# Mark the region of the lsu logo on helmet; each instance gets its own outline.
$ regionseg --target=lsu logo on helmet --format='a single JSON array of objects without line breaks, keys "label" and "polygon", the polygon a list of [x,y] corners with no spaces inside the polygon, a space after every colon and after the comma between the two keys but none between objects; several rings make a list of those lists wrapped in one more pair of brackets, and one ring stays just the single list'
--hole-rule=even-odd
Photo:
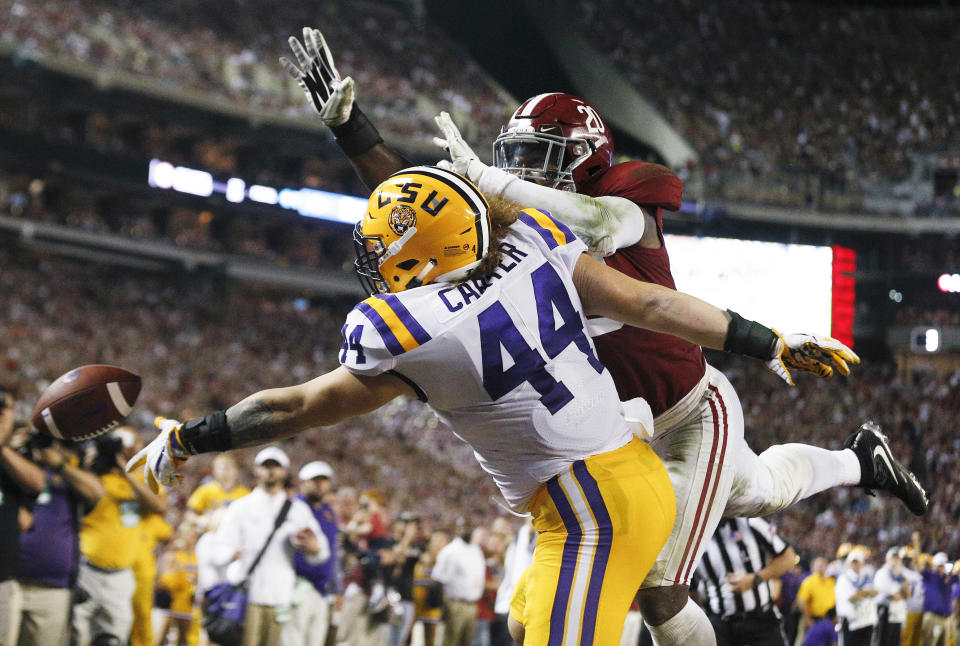
[{"label": "lsu logo on helmet", "polygon": [[392,209],[388,218],[388,222],[391,229],[395,234],[402,236],[409,229],[416,226],[416,213],[412,207],[405,205],[397,205]]},{"label": "lsu logo on helmet", "polygon": [[402,291],[433,282],[460,280],[479,264],[490,246],[490,221],[487,202],[478,189],[466,179],[457,174],[436,167],[418,166],[396,173],[380,184],[371,194],[366,214],[354,229],[355,269],[366,291],[371,294]]}]

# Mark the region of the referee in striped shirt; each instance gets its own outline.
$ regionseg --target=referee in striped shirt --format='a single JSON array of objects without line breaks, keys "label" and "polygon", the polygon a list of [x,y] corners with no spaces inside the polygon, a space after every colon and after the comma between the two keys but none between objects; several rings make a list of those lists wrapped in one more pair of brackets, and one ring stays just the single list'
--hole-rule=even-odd
[{"label": "referee in striped shirt", "polygon": [[704,598],[707,611],[716,633],[718,646],[787,646],[781,615],[775,606],[769,581],[779,577],[793,567],[797,558],[795,551],[773,531],[767,522],[758,518],[723,519],[713,536],[697,569],[698,590]]}]

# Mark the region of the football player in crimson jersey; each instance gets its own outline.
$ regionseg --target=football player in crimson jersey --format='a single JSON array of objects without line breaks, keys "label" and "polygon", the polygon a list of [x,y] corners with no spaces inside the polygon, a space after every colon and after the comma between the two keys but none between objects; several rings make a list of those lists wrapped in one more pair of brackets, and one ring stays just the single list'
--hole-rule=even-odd
[{"label": "football player in crimson jersey", "polygon": [[[714,644],[713,632],[704,613],[688,599],[688,584],[694,568],[721,516],[763,516],[833,486],[852,485],[891,491],[919,515],[927,509],[926,495],[912,474],[895,460],[877,426],[866,423],[846,440],[846,450],[830,451],[798,443],[771,447],[758,457],[743,440],[743,413],[734,388],[721,373],[707,364],[698,345],[664,335],[606,321],[593,321],[599,357],[612,372],[627,418],[642,422],[654,416],[654,436],[647,438],[668,466],[676,493],[678,513],[674,531],[637,597],[642,611],[657,644]],[[436,118],[444,137],[437,140],[452,156],[445,166],[470,178],[486,195],[502,195],[521,204],[535,204],[567,224],[607,265],[637,279],[675,289],[662,230],[661,209],[678,210],[683,184],[667,167],[639,162],[613,163],[613,140],[599,113],[583,100],[567,94],[549,93],[535,96],[519,106],[494,143],[494,167],[480,162],[445,112]],[[387,145],[354,102],[354,83],[350,77],[341,78],[321,33],[305,27],[303,45],[291,36],[290,43],[298,64],[282,59],[283,66],[299,83],[365,183],[372,185],[409,162]],[[826,350],[852,362],[857,356],[833,339],[794,335],[780,340],[787,345],[816,352]],[[774,362],[769,366],[793,385]],[[847,375],[847,366],[841,360],[836,369]]]}]

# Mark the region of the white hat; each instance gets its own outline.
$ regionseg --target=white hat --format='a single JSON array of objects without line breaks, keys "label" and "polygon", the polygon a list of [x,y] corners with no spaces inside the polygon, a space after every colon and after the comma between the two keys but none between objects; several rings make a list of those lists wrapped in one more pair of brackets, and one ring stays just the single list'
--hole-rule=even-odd
[{"label": "white hat", "polygon": [[272,460],[278,462],[283,468],[289,468],[289,459],[287,455],[283,450],[276,446],[268,446],[260,451],[256,456],[254,460],[254,464],[259,466],[267,461]]},{"label": "white hat", "polygon": [[946,565],[949,559],[945,552],[937,552],[933,557],[931,563],[933,567],[941,566],[942,565]]},{"label": "white hat", "polygon": [[853,548],[848,554],[845,561],[848,565],[854,561],[858,561],[861,563],[865,562],[865,551],[859,548]]},{"label": "white hat", "polygon": [[333,479],[333,470],[327,462],[318,460],[307,463],[300,470],[298,476],[301,481],[310,480],[317,477],[324,477],[329,479]]},{"label": "white hat", "polygon": [[888,560],[894,557],[901,557],[903,548],[895,546],[888,549],[884,557]]}]

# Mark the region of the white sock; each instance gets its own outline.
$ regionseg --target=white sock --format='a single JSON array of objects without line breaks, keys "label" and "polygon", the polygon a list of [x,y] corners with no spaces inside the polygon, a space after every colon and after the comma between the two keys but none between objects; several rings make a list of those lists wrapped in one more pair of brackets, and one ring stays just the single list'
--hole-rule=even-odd
[{"label": "white sock", "polygon": [[812,481],[804,494],[804,498],[837,486],[845,486],[858,485],[861,480],[861,469],[859,459],[851,449],[833,451],[809,445],[792,443],[783,446],[798,452],[806,457],[810,463],[813,473]]},{"label": "white sock", "polygon": [[686,604],[682,610],[667,621],[660,625],[655,627],[648,625],[655,646],[716,646],[717,642],[713,627],[703,609],[689,598]]}]

